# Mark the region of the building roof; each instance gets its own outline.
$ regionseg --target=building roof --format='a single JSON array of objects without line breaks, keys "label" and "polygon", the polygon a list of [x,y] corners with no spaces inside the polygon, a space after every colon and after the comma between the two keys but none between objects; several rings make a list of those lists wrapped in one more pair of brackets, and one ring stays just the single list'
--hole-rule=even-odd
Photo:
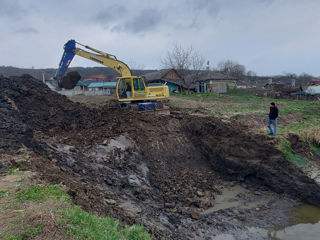
[{"label": "building roof", "polygon": [[90,83],[82,81],[78,81],[77,86],[88,86]]},{"label": "building roof", "polygon": [[[182,82],[183,79],[178,72],[174,69],[162,69],[157,71],[145,74],[142,76],[145,78],[146,82],[157,80],[161,80],[173,82]],[[170,73],[171,71],[171,75]]]},{"label": "building roof", "polygon": [[88,88],[102,88],[100,87],[105,88],[116,88],[117,84],[117,82],[91,82],[90,84],[89,82]]},{"label": "building roof", "polygon": [[237,81],[237,85],[240,86],[248,86],[249,84],[247,82],[243,81]]},{"label": "building roof", "polygon": [[146,81],[159,80],[163,78],[169,71],[174,70],[172,69],[162,69],[157,71],[149,73],[142,75],[144,76]]},{"label": "building roof", "polygon": [[85,81],[95,81],[100,80],[102,81],[107,79],[107,77],[102,74],[97,74],[93,75],[85,79]]},{"label": "building roof", "polygon": [[[146,82],[151,82],[157,80],[161,80],[163,81],[172,83],[185,88],[186,86],[186,85],[182,78],[179,74],[175,69],[162,69],[157,71],[145,74],[142,76],[144,77]],[[165,77],[170,71],[174,71],[179,78],[173,79],[175,78],[165,78]]]},{"label": "building roof", "polygon": [[[229,81],[234,81],[238,80],[236,78],[227,76],[219,72],[215,71],[203,71],[199,74],[195,74],[194,71],[190,71],[190,75],[189,73],[185,78],[186,81],[183,81],[181,77],[181,79],[168,79],[164,78],[167,73],[172,70],[176,72],[179,77],[180,75],[173,69],[163,69],[158,71],[150,73],[145,74],[144,76],[146,80],[146,82],[151,82],[157,80],[162,80],[168,82],[187,88],[187,84],[186,83],[193,81],[197,82],[200,81],[220,80]],[[195,88],[196,84],[192,83],[191,83],[189,87],[192,88],[190,89]],[[192,79],[195,78],[195,80]]]},{"label": "building roof", "polygon": [[[222,72],[214,71],[208,71],[199,75],[199,76],[196,81],[202,81],[219,80],[235,81],[238,79],[233,77],[220,73]],[[191,75],[190,77],[192,77]]]}]

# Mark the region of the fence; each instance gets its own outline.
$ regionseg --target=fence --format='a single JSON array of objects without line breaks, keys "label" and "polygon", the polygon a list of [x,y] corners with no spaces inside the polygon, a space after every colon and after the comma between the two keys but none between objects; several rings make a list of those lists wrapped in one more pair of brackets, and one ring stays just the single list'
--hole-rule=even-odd
[{"label": "fence", "polygon": [[[111,91],[108,89],[107,90],[101,91],[90,91],[74,90],[62,90],[57,92],[59,93],[66,96],[80,95],[91,96],[96,96],[107,95],[107,96],[111,95]],[[110,91],[107,91],[108,90]]]}]

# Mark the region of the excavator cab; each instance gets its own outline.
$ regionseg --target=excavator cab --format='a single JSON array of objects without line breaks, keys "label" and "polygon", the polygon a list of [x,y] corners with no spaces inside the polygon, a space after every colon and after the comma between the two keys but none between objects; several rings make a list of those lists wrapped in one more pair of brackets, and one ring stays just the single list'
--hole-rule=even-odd
[{"label": "excavator cab", "polygon": [[117,89],[117,94],[119,101],[135,101],[144,100],[146,97],[146,86],[144,81],[141,77],[131,76],[129,77],[124,77],[118,78]]}]

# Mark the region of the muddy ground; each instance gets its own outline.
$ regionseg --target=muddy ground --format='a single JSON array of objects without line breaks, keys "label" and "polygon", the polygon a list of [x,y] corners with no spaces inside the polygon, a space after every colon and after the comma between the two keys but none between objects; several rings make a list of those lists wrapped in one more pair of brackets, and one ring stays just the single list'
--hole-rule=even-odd
[{"label": "muddy ground", "polygon": [[[320,206],[320,186],[302,171],[283,158],[281,153],[275,146],[277,140],[267,136],[249,133],[248,126],[242,125],[235,120],[225,121],[213,117],[188,115],[176,109],[165,115],[160,115],[153,112],[142,112],[120,109],[114,104],[93,108],[73,102],[48,88],[41,82],[27,75],[19,77],[0,78],[0,171],[13,166],[36,171],[41,178],[51,183],[62,183],[67,186],[74,202],[82,206],[87,210],[98,215],[115,217],[125,224],[140,223],[158,239],[218,239],[224,236],[231,236],[235,239],[268,239],[267,233],[259,229],[281,226],[288,223],[285,211],[300,201]],[[214,211],[214,200],[226,189],[231,189],[241,185],[244,191],[228,199],[229,202],[235,201],[250,205],[248,207],[233,206]],[[291,138],[297,149],[305,147],[299,137],[295,136]],[[315,162],[320,160],[317,156],[313,156]]]}]

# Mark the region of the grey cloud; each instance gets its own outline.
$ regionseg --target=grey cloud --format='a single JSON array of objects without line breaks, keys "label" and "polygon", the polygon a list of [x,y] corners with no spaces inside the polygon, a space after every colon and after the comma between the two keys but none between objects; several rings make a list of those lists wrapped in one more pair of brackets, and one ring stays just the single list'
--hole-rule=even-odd
[{"label": "grey cloud", "polygon": [[200,30],[204,24],[213,19],[217,17],[220,11],[220,3],[216,0],[199,0],[195,1],[191,0],[184,0],[180,7],[179,12],[171,12],[172,15],[171,18],[177,17],[180,19],[185,19],[185,21],[179,21],[174,24],[173,25],[176,30],[182,29],[187,31],[188,30]]},{"label": "grey cloud", "polygon": [[[135,4],[127,8],[123,5],[119,4],[105,7],[96,14],[91,20],[101,25],[105,28],[103,29],[108,29],[114,32],[128,32],[140,34],[154,29],[159,25],[164,23],[168,24],[174,29],[197,29],[201,28],[203,21],[207,21],[211,18],[217,16],[220,10],[220,3],[216,0],[183,0],[179,3],[175,2],[166,5],[162,8],[155,8],[147,7],[139,9],[138,4]],[[179,19],[186,19],[186,21],[179,21]]]},{"label": "grey cloud", "polygon": [[259,0],[260,2],[266,4],[270,4],[274,3],[274,0]]},{"label": "grey cloud", "polygon": [[[76,0],[37,1],[33,0],[0,0],[0,26],[3,43],[0,47],[0,61],[7,65],[48,67],[56,65],[61,56],[61,51],[52,51],[53,48],[60,50],[66,39],[73,38],[101,49],[116,49],[115,53],[126,61],[128,55],[149,67],[158,68],[161,57],[166,51],[171,43],[176,42],[183,45],[192,45],[210,60],[231,59],[247,65],[248,68],[260,73],[275,73],[283,71],[301,72],[306,70],[319,75],[319,69],[316,65],[319,54],[320,35],[317,27],[320,23],[319,16],[320,0],[303,1],[295,0],[164,0],[117,0],[96,0],[92,1]],[[49,47],[41,50],[42,56],[30,56],[30,51],[35,51],[44,40]],[[90,66],[91,62],[79,60],[79,64],[83,66]],[[12,57],[12,51],[19,51],[21,58]],[[42,37],[35,38],[40,32]],[[157,41],[157,48],[153,46]]]},{"label": "grey cloud", "polygon": [[142,11],[141,11],[139,15],[135,17],[132,21],[129,21],[124,25],[125,29],[130,30],[134,32],[140,32],[149,30],[153,28],[158,24],[159,24],[162,18],[162,14],[158,10],[154,9],[146,9]]},{"label": "grey cloud", "polygon": [[18,19],[26,15],[27,14],[27,10],[19,5],[18,1],[12,0],[11,1],[7,0],[1,0],[0,7],[0,17],[3,16]]},{"label": "grey cloud", "polygon": [[32,27],[23,27],[25,28],[20,28],[16,30],[17,33],[24,34],[35,34],[39,32],[38,30]]},{"label": "grey cloud", "polygon": [[134,33],[141,33],[145,32],[150,31],[156,27],[161,21],[163,17],[162,13],[158,10],[153,8],[147,8],[149,9],[144,9],[137,15],[132,18],[126,19],[124,23],[118,25],[113,28],[113,31],[128,31]]},{"label": "grey cloud", "polygon": [[210,16],[215,16],[219,13],[220,9],[220,5],[218,1],[214,0],[199,0],[195,1],[191,0],[186,0],[186,5],[189,6],[199,14],[199,12],[204,11]]},{"label": "grey cloud", "polygon": [[118,20],[120,20],[127,15],[127,10],[124,6],[118,5],[114,5],[102,10],[101,10],[93,17],[93,21],[96,21],[103,25],[105,25],[117,19]]}]

